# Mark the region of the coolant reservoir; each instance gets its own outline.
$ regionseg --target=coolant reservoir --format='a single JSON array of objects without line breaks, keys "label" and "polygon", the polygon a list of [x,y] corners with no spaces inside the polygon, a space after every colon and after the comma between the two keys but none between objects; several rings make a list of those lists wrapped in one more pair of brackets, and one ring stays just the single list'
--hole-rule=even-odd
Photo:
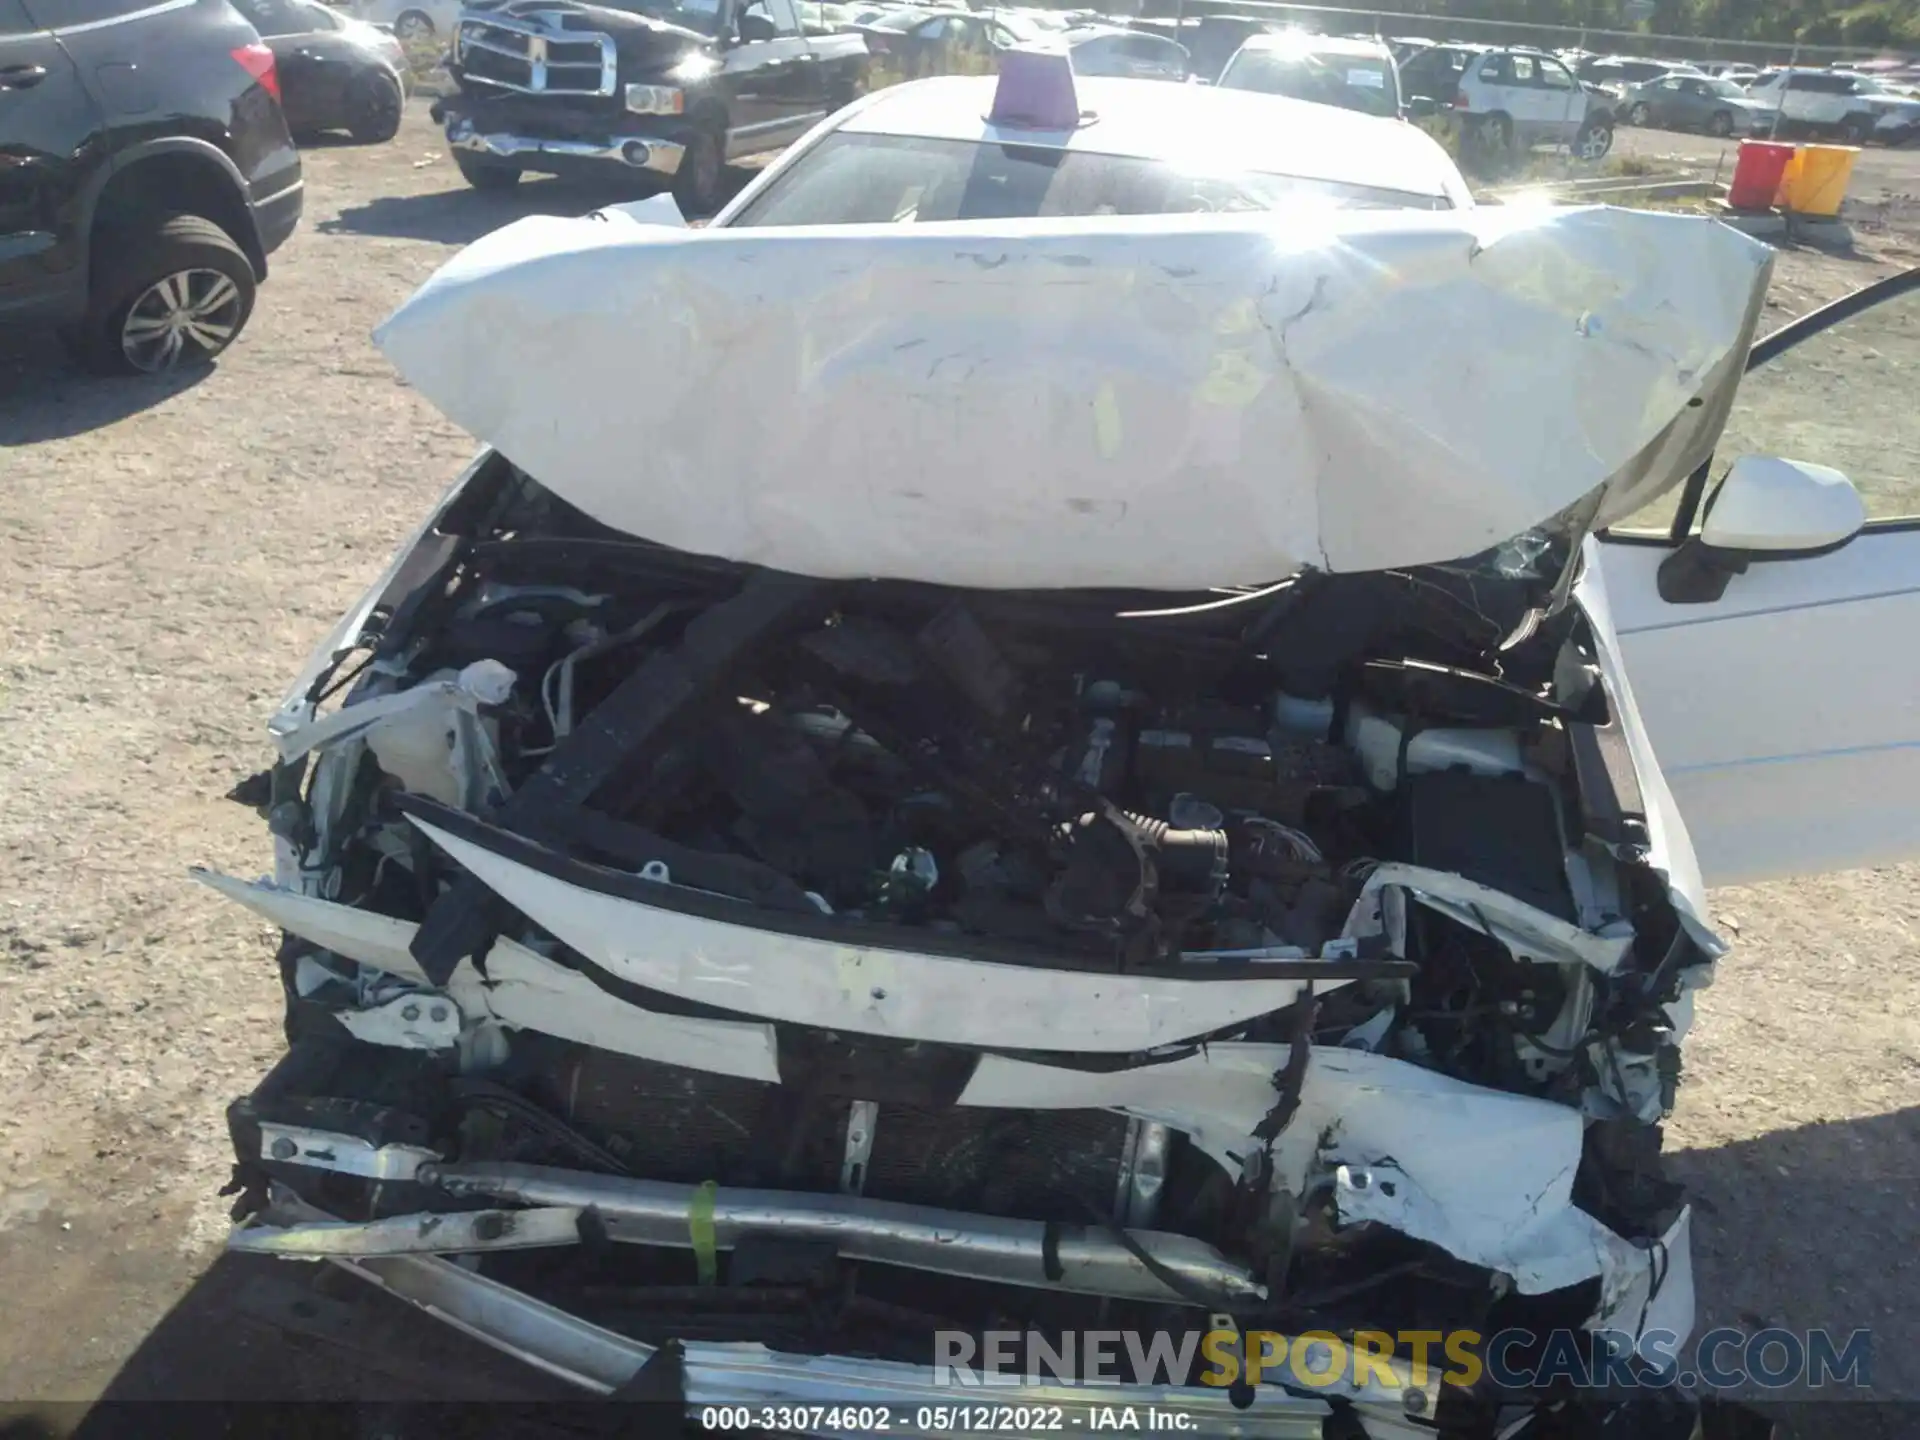
[{"label": "coolant reservoir", "polygon": [[493,789],[505,794],[505,782],[498,772],[497,752],[489,721],[479,717],[478,706],[505,703],[516,677],[512,669],[490,658],[472,663],[459,672],[441,671],[406,692],[403,702],[367,732],[367,742],[381,769],[407,790],[459,808],[474,809]]},{"label": "coolant reservoir", "polygon": [[[1478,775],[1514,774],[1523,770],[1518,732],[1508,728],[1430,728],[1417,731],[1407,745],[1405,768],[1409,774],[1463,767]],[[1346,730],[1347,745],[1360,759],[1371,785],[1384,792],[1396,788],[1400,771],[1404,718],[1382,714],[1362,702],[1355,702],[1349,713]]]}]

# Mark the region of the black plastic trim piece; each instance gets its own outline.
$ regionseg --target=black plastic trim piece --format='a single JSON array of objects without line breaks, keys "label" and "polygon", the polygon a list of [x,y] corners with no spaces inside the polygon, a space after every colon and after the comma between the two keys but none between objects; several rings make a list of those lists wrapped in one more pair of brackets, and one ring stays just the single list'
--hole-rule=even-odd
[{"label": "black plastic trim piece", "polygon": [[[704,697],[752,651],[816,609],[834,588],[824,582],[772,572],[757,572],[734,597],[711,607],[689,623],[679,646],[652,653],[550,753],[546,761],[496,812],[499,818],[532,833],[546,833],[558,817],[585,804],[603,783],[638,760],[688,705]],[[483,957],[497,932],[497,907],[491,891],[472,876],[465,876],[435,900],[414,938],[410,951],[432,983],[443,985],[463,956]]]}]

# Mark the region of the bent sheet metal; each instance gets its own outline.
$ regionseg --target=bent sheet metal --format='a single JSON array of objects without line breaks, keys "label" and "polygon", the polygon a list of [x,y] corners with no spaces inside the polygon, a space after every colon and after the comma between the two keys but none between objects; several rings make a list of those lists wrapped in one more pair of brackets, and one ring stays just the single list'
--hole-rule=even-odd
[{"label": "bent sheet metal", "polygon": [[1712,449],[1751,337],[1772,252],[1727,227],[1693,217],[1599,209],[1519,213],[1493,208],[1452,212],[1300,212],[705,231],[535,216],[485,236],[440,269],[375,335],[404,376],[448,416],[598,520],[663,544],[813,576],[900,578],[979,588],[1130,586],[1171,590],[1270,582],[1305,566],[1346,573],[1458,559],[1549,521],[1605,485],[1600,508],[1578,507],[1579,523],[1603,525],[1680,480]]}]

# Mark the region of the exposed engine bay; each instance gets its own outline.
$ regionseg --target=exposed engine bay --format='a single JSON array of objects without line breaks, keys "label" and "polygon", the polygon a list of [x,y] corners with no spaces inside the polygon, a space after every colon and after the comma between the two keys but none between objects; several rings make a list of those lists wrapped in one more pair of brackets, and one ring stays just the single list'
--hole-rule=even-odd
[{"label": "exposed engine bay", "polygon": [[[1565,552],[1514,542],[1476,561],[1203,595],[963,591],[916,583],[811,581],[664,549],[599,526],[494,454],[483,460],[372,610],[275,723],[281,760],[235,792],[268,820],[280,852],[276,884],[201,877],[282,927],[289,1055],[233,1109],[239,1248],[307,1258],[469,1253],[485,1275],[644,1345],[717,1340],[925,1365],[935,1331],[1363,1329],[1642,1331],[1691,1321],[1685,1196],[1660,1173],[1660,1121],[1672,1104],[1688,998],[1719,951],[1654,870],[1635,769],[1579,606],[1550,607]],[[1460,1434],[1586,1434],[1527,1396],[1459,1390],[1343,1397]]]}]

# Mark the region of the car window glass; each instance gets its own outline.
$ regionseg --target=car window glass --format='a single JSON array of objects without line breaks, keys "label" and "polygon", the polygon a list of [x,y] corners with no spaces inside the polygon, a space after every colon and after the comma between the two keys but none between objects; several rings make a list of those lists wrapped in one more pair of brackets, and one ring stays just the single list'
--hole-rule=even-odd
[{"label": "car window glass", "polygon": [[1512,55],[1507,58],[1507,77],[1511,83],[1519,85],[1534,85],[1537,81],[1537,68],[1533,57],[1524,55]]},{"label": "car window glass", "polygon": [[1739,454],[1774,455],[1831,466],[1848,475],[1860,491],[1871,520],[1920,519],[1920,409],[1910,397],[1920,396],[1920,291],[1909,290],[1811,336],[1746,375],[1715,453],[1714,478]]},{"label": "car window glass", "polygon": [[1540,83],[1550,89],[1569,90],[1575,88],[1573,77],[1562,67],[1554,61],[1542,59],[1537,62],[1537,70]]},{"label": "car window glass", "polygon": [[[1849,476],[1861,493],[1870,521],[1920,520],[1920,407],[1895,397],[1920,395],[1920,291],[1910,290],[1808,337],[1745,375],[1714,453],[1708,494],[1734,459],[1744,455],[1771,455],[1830,466]],[[1678,507],[1678,488],[1614,528],[1624,533],[1668,532]]]},{"label": "car window glass", "polygon": [[791,0],[766,0],[766,6],[779,33],[783,36],[799,36],[802,32],[797,12]]},{"label": "car window glass", "polygon": [[782,172],[730,223],[734,226],[903,223],[1112,214],[1131,215],[1276,210],[1295,203],[1346,208],[1447,209],[1446,199],[1275,174],[1201,172],[1158,160],[1038,146],[840,132],[827,138]]},{"label": "car window glass", "polygon": [[262,37],[271,38],[307,33],[312,29],[311,21],[295,0],[235,0],[236,7],[252,24]]},{"label": "car window glass", "polygon": [[767,25],[773,25],[777,28],[767,0],[750,0],[739,9],[735,24],[736,31],[744,35],[747,27],[742,23],[751,18]]},{"label": "car window glass", "polygon": [[341,30],[344,18],[327,7],[312,0],[297,0],[306,30],[313,32],[331,32]]},{"label": "car window glass", "polygon": [[1502,55],[1493,55],[1487,57],[1476,73],[1479,79],[1491,83],[1505,83],[1508,77],[1507,64],[1509,57]]},{"label": "car window glass", "polygon": [[1432,83],[1446,78],[1452,73],[1457,73],[1458,66],[1451,57],[1428,51],[1412,57],[1399,67],[1403,82],[1411,86]]},{"label": "car window glass", "polygon": [[1220,88],[1245,90],[1310,101],[1379,116],[1391,116],[1398,112],[1398,96],[1390,61],[1379,56],[1302,53],[1291,50],[1245,49],[1238,52],[1218,81]]}]

